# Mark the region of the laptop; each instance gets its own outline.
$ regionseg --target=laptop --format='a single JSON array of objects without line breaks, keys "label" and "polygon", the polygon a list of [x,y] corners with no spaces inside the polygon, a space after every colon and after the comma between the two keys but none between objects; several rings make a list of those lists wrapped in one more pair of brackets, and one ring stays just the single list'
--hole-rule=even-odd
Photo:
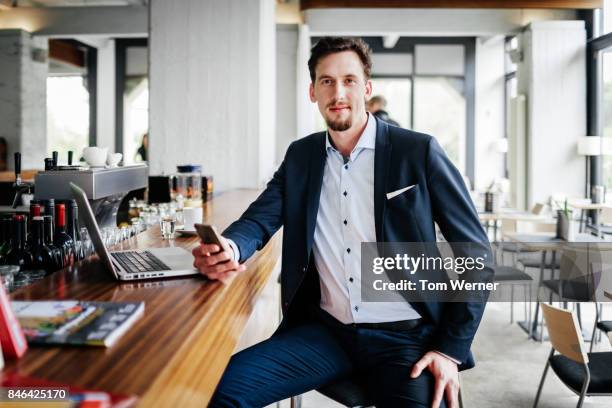
[{"label": "laptop", "polygon": [[88,230],[95,249],[101,260],[112,273],[117,280],[126,281],[193,275],[200,273],[193,268],[192,255],[189,251],[178,247],[172,247],[140,249],[108,252],[104,244],[99,229],[89,202],[84,191],[74,183],[70,183],[70,187],[80,210],[80,216]]}]

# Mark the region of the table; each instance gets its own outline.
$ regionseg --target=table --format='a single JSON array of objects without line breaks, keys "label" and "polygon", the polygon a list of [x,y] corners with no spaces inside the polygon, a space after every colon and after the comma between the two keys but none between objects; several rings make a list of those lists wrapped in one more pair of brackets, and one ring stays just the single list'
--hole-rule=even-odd
[{"label": "table", "polygon": [[601,212],[604,208],[612,208],[612,205],[608,203],[594,203],[582,201],[575,201],[569,200],[568,205],[572,207],[581,211],[580,222],[580,229],[581,233],[584,229],[584,225],[586,220],[586,211],[593,210],[597,212],[597,235],[601,237],[599,219]]},{"label": "table", "polygon": [[[556,238],[554,233],[508,233],[504,234],[503,238],[519,244],[528,250],[541,252],[540,271],[540,281],[538,285],[542,282],[546,263],[546,254],[548,250],[552,252],[550,268],[552,278],[554,274],[556,259],[556,251],[561,246],[567,244],[567,241]],[[543,340],[542,333],[538,333],[539,299],[536,302],[535,317],[531,322],[531,312],[528,320],[518,323],[521,328],[528,333],[529,338],[539,341]],[[574,242],[607,242],[602,239],[589,234],[578,233]]]},{"label": "table", "polygon": [[540,222],[542,223],[555,221],[543,215],[537,215],[532,213],[510,209],[503,209],[496,212],[479,212],[478,215],[480,221],[485,224],[485,229],[488,235],[490,226],[490,222],[493,222],[493,235],[495,241],[498,235],[498,221],[509,220],[527,222]]},{"label": "table", "polygon": [[[11,298],[23,300],[38,299],[73,299],[103,301],[145,301],[145,315],[112,348],[74,347],[31,347],[21,360],[7,361],[3,372],[12,372],[92,389],[138,396],[140,407],[169,406],[186,407],[207,405],[242,333],[260,293],[277,265],[281,250],[280,233],[277,233],[266,246],[247,262],[247,270],[229,283],[209,282],[203,276],[123,283],[115,281],[96,257],[83,261],[76,267],[57,272],[41,281],[12,293]],[[239,190],[222,194],[204,205],[205,221],[214,224],[221,230],[238,217],[259,192],[254,190]],[[180,246],[188,249],[198,244],[198,237],[183,238],[172,241],[161,241],[158,227],[148,230],[123,243],[122,248],[143,248],[155,246]]]}]

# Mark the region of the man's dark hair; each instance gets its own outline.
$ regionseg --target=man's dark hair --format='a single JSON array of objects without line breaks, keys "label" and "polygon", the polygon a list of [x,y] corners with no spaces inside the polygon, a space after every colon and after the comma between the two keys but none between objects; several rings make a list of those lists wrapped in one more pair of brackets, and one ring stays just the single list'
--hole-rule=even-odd
[{"label": "man's dark hair", "polygon": [[311,79],[314,83],[316,76],[315,70],[319,61],[324,57],[331,54],[347,51],[351,51],[356,52],[362,63],[366,80],[370,78],[372,64],[371,59],[371,49],[362,39],[358,38],[332,37],[324,37],[317,42],[311,49],[311,55],[308,64]]}]

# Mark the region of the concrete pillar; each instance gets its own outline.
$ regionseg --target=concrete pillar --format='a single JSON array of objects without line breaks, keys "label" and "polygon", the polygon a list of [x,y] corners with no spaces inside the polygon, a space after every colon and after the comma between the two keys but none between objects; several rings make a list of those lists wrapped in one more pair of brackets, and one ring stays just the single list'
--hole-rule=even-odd
[{"label": "concrete pillar", "polygon": [[504,137],[504,89],[505,85],[504,66],[504,36],[500,35],[476,40],[476,70],[475,85],[476,89],[475,108],[476,116],[475,125],[475,189],[481,191],[487,188],[493,181],[498,180],[504,176],[504,155],[497,150],[498,141]]},{"label": "concrete pillar", "polygon": [[43,168],[47,149],[46,132],[46,82],[48,69],[47,58],[47,43],[46,39],[32,37],[28,32],[17,29],[0,30],[0,137],[4,137],[8,143],[9,169],[13,168],[13,153],[19,150],[22,154],[22,169]]},{"label": "concrete pillar", "polygon": [[216,190],[244,187],[260,187],[274,170],[275,152],[275,17],[273,0],[257,0],[245,2],[241,0],[216,1],[210,0],[188,0],[178,3],[161,0],[151,0],[150,5],[150,156],[151,174],[172,173],[177,164],[195,163],[203,165],[203,172],[214,175]]},{"label": "concrete pillar", "polygon": [[572,197],[583,197],[585,182],[585,158],[577,155],[577,142],[579,137],[586,135],[586,33],[583,21],[547,21],[530,24],[522,37],[523,60],[518,66],[518,92],[527,96],[527,141],[526,145],[527,157],[527,196],[528,208],[537,202],[544,202],[552,195],[561,194]]},{"label": "concrete pillar", "polygon": [[98,47],[97,60],[98,64],[97,69],[98,76],[97,81],[97,146],[108,147],[110,152],[115,150],[115,138],[116,134],[115,129],[115,78],[116,74],[115,69],[115,40],[109,39]]}]

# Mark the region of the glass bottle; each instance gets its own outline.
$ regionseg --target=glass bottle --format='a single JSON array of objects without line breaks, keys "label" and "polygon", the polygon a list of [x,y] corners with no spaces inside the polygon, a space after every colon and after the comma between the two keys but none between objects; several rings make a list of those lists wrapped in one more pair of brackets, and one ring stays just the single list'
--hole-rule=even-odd
[{"label": "glass bottle", "polygon": [[20,267],[20,271],[31,268],[32,266],[32,257],[26,248],[26,226],[25,217],[22,215],[15,215],[13,219],[12,238],[12,242],[11,249],[7,255],[6,260],[6,264],[11,265],[16,265]]},{"label": "glass bottle", "polygon": [[33,269],[42,269],[48,274],[49,274],[55,271],[55,261],[51,249],[44,244],[44,222],[43,217],[37,216],[32,219],[31,243],[30,250],[33,260]]},{"label": "glass bottle", "polygon": [[54,232],[53,221],[53,217],[48,215],[43,216],[44,224],[44,242],[47,247],[49,247],[52,253],[54,262],[54,270],[58,270],[64,268],[63,261],[62,252],[60,248],[56,246],[53,242]]},{"label": "glass bottle", "polygon": [[12,219],[7,217],[2,217],[0,220],[0,264],[5,264],[6,257],[8,253],[11,248],[11,237]]},{"label": "glass bottle", "polygon": [[78,206],[76,200],[72,199],[65,202],[67,215],[66,220],[66,231],[68,235],[72,238],[74,244],[75,252],[75,259],[79,259],[79,260],[83,258],[80,248],[79,224],[78,219]]},{"label": "glass bottle", "polygon": [[28,221],[29,231],[26,246],[31,247],[33,241],[32,238],[32,234],[33,230],[32,226],[32,222],[35,217],[40,217],[41,215],[42,209],[39,203],[31,203],[30,206],[29,223]]},{"label": "glass bottle", "polygon": [[63,263],[64,267],[74,264],[74,242],[70,236],[66,233],[66,213],[64,204],[57,204],[55,207],[56,212],[55,221],[55,232],[53,241],[55,246],[59,247],[62,252]]}]

